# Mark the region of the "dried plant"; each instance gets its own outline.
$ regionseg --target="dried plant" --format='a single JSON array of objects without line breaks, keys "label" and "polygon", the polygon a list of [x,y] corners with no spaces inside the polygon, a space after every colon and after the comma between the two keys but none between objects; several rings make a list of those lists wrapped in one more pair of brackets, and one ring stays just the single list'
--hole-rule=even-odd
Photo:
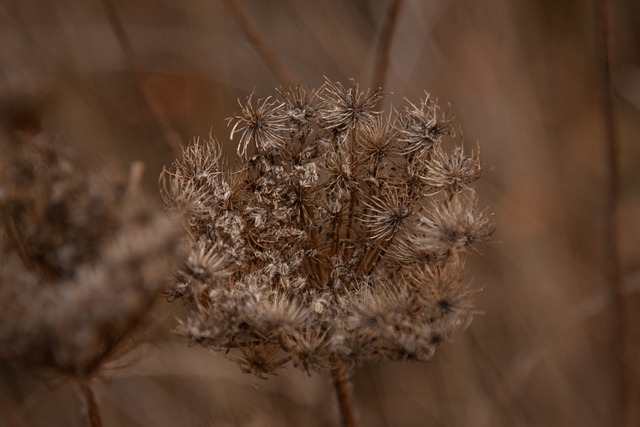
[{"label": "dried plant", "polygon": [[180,244],[181,230],[162,213],[155,213],[141,198],[136,172],[129,179],[109,169],[88,173],[79,169],[68,153],[48,133],[19,127],[13,130],[0,147],[0,272],[0,356],[33,368],[40,368],[77,379],[87,402],[91,425],[100,425],[100,419],[89,381],[96,376],[106,361],[114,356],[125,339],[146,313],[177,262],[176,251]]},{"label": "dried plant", "polygon": [[487,212],[477,209],[476,196],[470,184],[481,176],[478,154],[467,155],[461,147],[445,148],[444,138],[453,135],[449,119],[429,96],[416,105],[411,103],[402,111],[384,115],[375,108],[381,91],[364,91],[327,80],[319,90],[308,93],[300,88],[279,91],[279,98],[254,101],[250,95],[240,114],[230,117],[231,139],[238,137],[239,167],[230,172],[222,160],[221,147],[215,140],[198,140],[184,150],[184,157],[162,174],[162,193],[167,206],[183,215],[192,252],[166,293],[170,299],[181,298],[191,304],[192,310],[177,330],[191,341],[228,354],[245,371],[261,378],[289,362],[307,372],[330,367],[336,376],[344,376],[344,368],[386,360],[428,361],[442,342],[467,327],[475,311],[472,298],[475,291],[463,277],[465,254],[475,243],[485,241],[493,231]]}]

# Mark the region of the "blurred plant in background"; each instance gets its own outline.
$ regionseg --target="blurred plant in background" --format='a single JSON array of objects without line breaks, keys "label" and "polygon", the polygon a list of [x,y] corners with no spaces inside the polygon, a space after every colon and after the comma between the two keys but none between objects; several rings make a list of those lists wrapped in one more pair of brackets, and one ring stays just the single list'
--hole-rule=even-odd
[{"label": "blurred plant in background", "polygon": [[76,163],[60,139],[40,129],[38,109],[24,107],[5,124],[7,134],[0,142],[0,287],[0,357],[44,373],[55,373],[78,381],[87,401],[92,426],[100,426],[100,418],[90,385],[91,380],[99,376],[106,362],[117,357],[132,332],[149,310],[177,259],[181,234],[177,225],[145,202],[139,187],[142,169],[140,164],[135,165],[129,178],[108,167],[86,173]]}]

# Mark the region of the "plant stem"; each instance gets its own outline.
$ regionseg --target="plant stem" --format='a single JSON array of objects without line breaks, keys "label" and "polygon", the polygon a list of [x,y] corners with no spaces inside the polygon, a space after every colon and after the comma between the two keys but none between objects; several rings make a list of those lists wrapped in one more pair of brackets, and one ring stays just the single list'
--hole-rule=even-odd
[{"label": "plant stem", "polygon": [[613,298],[613,311],[612,340],[614,351],[617,357],[617,373],[616,384],[618,397],[614,414],[617,419],[617,425],[623,427],[627,425],[628,382],[625,365],[626,329],[625,302],[620,268],[618,248],[618,233],[617,210],[620,193],[620,177],[618,161],[619,153],[619,143],[615,120],[613,97],[610,5],[608,0],[595,0],[596,18],[599,31],[596,35],[599,45],[599,54],[601,62],[602,96],[602,111],[604,118],[606,137],[606,161],[608,165],[608,173],[606,249],[607,259],[607,277],[610,284]]},{"label": "plant stem", "polygon": [[126,32],[116,8],[111,0],[101,0],[101,2],[110,24],[113,32],[123,52],[131,70],[141,94],[152,116],[158,127],[163,134],[165,141],[174,154],[179,155],[182,153],[181,142],[179,135],[174,129],[164,109],[160,104],[149,87],[142,73],[142,68],[131,42]]},{"label": "plant stem", "polygon": [[343,364],[337,356],[333,355],[331,358],[331,370],[336,396],[341,414],[342,424],[343,427],[356,427],[349,380],[345,372]]},{"label": "plant stem", "polygon": [[[4,419],[5,422],[8,427],[20,427],[23,425],[15,413],[13,407],[4,400],[3,396],[0,396],[0,415],[3,415],[0,419]],[[3,425],[1,421],[0,420],[0,425]]]},{"label": "plant stem", "polygon": [[88,380],[83,380],[79,382],[79,383],[85,402],[89,420],[91,427],[103,427],[99,409],[93,391],[90,386]]},{"label": "plant stem", "polygon": [[[389,57],[393,38],[397,25],[399,13],[403,3],[403,0],[392,0],[387,12],[385,21],[383,25],[376,54],[376,60],[374,68],[373,89],[383,87],[386,79],[389,63]],[[378,102],[378,107],[382,102],[382,97]]]},{"label": "plant stem", "polygon": [[297,80],[287,68],[271,45],[265,39],[260,33],[255,25],[250,19],[236,0],[223,0],[224,4],[231,13],[233,17],[249,41],[257,51],[273,74],[279,80],[282,85],[292,87],[296,85]]}]

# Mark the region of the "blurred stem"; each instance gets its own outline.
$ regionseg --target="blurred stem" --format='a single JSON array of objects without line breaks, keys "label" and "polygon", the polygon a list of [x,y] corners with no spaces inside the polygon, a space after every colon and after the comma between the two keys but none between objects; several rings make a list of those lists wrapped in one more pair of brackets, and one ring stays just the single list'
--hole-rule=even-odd
[{"label": "blurred stem", "polygon": [[343,427],[355,427],[355,420],[351,393],[349,380],[344,369],[343,363],[341,361],[337,356],[332,355],[331,360],[331,370],[336,396],[341,414],[342,424]]},{"label": "blurred stem", "polygon": [[123,52],[135,79],[136,83],[153,118],[164,137],[166,143],[176,156],[182,153],[180,137],[173,127],[165,111],[152,92],[143,76],[141,65],[131,43],[112,0],[101,0],[103,7],[113,31]]},{"label": "blurred stem", "polygon": [[81,380],[79,383],[85,402],[88,416],[91,427],[101,427],[103,426],[98,406],[92,389],[89,384],[89,380]]},{"label": "blurred stem", "polygon": [[[404,0],[391,0],[391,4],[388,8],[385,21],[382,29],[376,55],[376,61],[374,69],[373,88],[380,88],[384,86],[389,66],[389,59],[392,41],[397,25],[399,13]],[[378,101],[378,105],[382,103],[382,98]]]},{"label": "blurred stem", "polygon": [[[22,425],[19,419],[14,412],[13,408],[6,402],[3,396],[0,396],[0,413],[5,422],[8,427],[21,427]],[[3,425],[1,421],[0,425]]]},{"label": "blurred stem", "polygon": [[612,51],[610,5],[608,0],[595,0],[595,4],[598,33],[596,37],[599,43],[600,69],[602,84],[602,110],[605,127],[607,148],[606,152],[608,169],[607,220],[606,252],[607,256],[607,275],[613,298],[613,326],[612,335],[613,347],[617,357],[617,387],[618,401],[614,413],[617,417],[617,426],[627,426],[627,414],[628,388],[625,364],[626,333],[625,304],[619,260],[617,210],[620,193],[620,174],[618,162],[619,154],[619,142],[615,120],[613,97],[612,68]]},{"label": "blurred stem", "polygon": [[293,87],[297,84],[297,80],[289,71],[285,66],[274,50],[260,33],[255,25],[249,18],[236,0],[223,0],[224,4],[233,16],[236,22],[245,34],[247,38],[257,51],[273,74],[279,80],[282,85]]}]

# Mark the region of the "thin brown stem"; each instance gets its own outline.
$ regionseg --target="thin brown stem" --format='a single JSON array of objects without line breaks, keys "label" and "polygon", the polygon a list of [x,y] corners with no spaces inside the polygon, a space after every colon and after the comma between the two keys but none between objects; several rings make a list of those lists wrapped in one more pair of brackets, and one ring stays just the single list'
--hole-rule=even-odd
[{"label": "thin brown stem", "polygon": [[375,249],[370,252],[372,256],[368,257],[370,258],[364,257],[361,263],[358,268],[358,272],[362,272],[365,276],[371,274],[376,266],[386,253],[392,241],[397,234],[395,231],[392,236],[387,240],[379,244]]},{"label": "thin brown stem", "polygon": [[340,411],[342,423],[342,427],[356,427],[353,405],[349,381],[343,365],[340,359],[335,355],[331,357],[331,370],[333,382]]},{"label": "thin brown stem", "polygon": [[297,79],[293,75],[285,66],[274,50],[260,33],[255,25],[250,19],[236,0],[223,0],[225,5],[233,16],[236,22],[245,34],[249,41],[257,51],[273,74],[280,82],[284,86],[294,87],[297,83]]},{"label": "thin brown stem", "polygon": [[625,303],[622,282],[618,249],[618,232],[617,211],[620,192],[620,177],[618,161],[619,155],[619,142],[616,128],[613,95],[612,70],[612,48],[610,5],[608,0],[596,0],[595,5],[598,30],[597,38],[599,43],[600,69],[602,84],[602,112],[604,120],[606,136],[606,160],[608,168],[608,184],[606,200],[607,206],[606,254],[607,264],[607,276],[613,298],[613,320],[612,341],[614,350],[617,357],[617,374],[616,383],[618,400],[613,412],[616,417],[617,425],[624,427],[627,423],[628,382],[625,364],[626,332],[626,326]]},{"label": "thin brown stem", "polygon": [[[384,87],[389,65],[389,59],[393,38],[397,25],[399,13],[403,4],[403,0],[391,0],[381,32],[376,54],[376,60],[374,69],[373,88],[379,88]],[[378,106],[382,101],[382,96],[378,102]]]},{"label": "thin brown stem", "polygon": [[103,427],[102,421],[97,403],[92,389],[89,384],[88,380],[81,380],[79,384],[84,399],[89,420],[91,427]]},{"label": "thin brown stem", "polygon": [[116,8],[111,0],[101,0],[103,7],[113,31],[124,54],[142,96],[152,116],[158,127],[163,134],[165,141],[174,154],[179,155],[182,153],[181,144],[181,140],[178,134],[174,129],[165,111],[154,95],[142,73],[142,68],[135,51],[125,30]]},{"label": "thin brown stem", "polygon": [[[350,246],[349,242],[351,238],[352,224],[354,219],[356,200],[356,196],[352,190],[350,196],[348,215],[345,237],[343,241],[343,258],[348,259],[350,255],[348,251]],[[355,148],[358,143],[358,127],[357,125],[353,128],[351,136],[352,140],[350,145],[349,158],[350,168],[353,174],[357,176],[358,170]]]}]

